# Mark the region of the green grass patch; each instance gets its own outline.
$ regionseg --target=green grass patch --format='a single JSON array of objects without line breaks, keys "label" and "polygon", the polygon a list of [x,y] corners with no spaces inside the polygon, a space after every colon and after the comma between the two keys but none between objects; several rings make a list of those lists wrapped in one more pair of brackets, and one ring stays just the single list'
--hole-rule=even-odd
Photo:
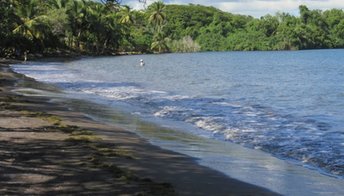
[{"label": "green grass patch", "polygon": [[60,126],[62,122],[62,121],[59,117],[52,115],[44,117],[42,119],[49,122],[50,123],[56,126]]},{"label": "green grass patch", "polygon": [[122,149],[110,144],[98,143],[94,144],[91,144],[89,147],[94,150],[95,150],[98,155],[109,157],[120,157],[128,159],[134,159],[134,157],[130,151],[126,149]]},{"label": "green grass patch", "polygon": [[95,134],[91,131],[87,130],[73,130],[71,133],[72,136],[89,135],[93,135]]},{"label": "green grass patch", "polygon": [[28,117],[36,117],[48,122],[52,124],[53,125],[58,126],[62,126],[62,121],[60,117],[54,115],[48,114],[44,112],[35,112],[24,110],[23,110],[19,112],[21,113],[21,114]]}]

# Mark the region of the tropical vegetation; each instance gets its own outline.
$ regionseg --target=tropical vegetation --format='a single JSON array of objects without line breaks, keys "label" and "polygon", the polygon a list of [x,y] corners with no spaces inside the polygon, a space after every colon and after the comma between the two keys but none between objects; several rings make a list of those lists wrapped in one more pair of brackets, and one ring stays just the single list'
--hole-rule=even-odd
[{"label": "tropical vegetation", "polygon": [[278,13],[257,18],[249,16],[227,13],[215,8],[192,4],[186,5],[166,5],[161,1],[155,2],[143,10],[133,10],[128,6],[119,4],[117,0],[101,0],[97,1],[85,0],[0,0],[0,57],[21,57],[24,53],[48,55],[69,54],[106,55],[112,54],[131,53],[216,51],[239,50],[291,50],[333,48],[344,48],[344,11],[340,9],[333,9],[324,11],[318,10],[311,10],[301,4],[299,8],[300,16],[294,16],[287,13]]}]

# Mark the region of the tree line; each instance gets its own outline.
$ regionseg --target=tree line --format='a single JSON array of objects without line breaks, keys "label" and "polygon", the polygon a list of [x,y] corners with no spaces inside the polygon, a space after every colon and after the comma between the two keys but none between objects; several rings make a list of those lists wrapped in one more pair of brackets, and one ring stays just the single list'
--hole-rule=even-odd
[{"label": "tree line", "polygon": [[318,10],[310,10],[304,5],[299,6],[300,17],[294,16],[287,13],[277,13],[274,15],[267,15],[258,19],[250,16],[236,15],[229,13],[223,12],[215,8],[196,5],[168,5],[166,11],[168,21],[166,27],[167,34],[173,39],[179,39],[184,36],[189,36],[201,46],[201,50],[210,51],[245,50],[290,50],[313,49],[340,48],[344,48],[344,12],[340,9],[333,9],[324,11]]},{"label": "tree line", "polygon": [[340,9],[335,9],[323,11],[319,10],[310,10],[304,5],[299,6],[300,16],[294,16],[287,13],[278,13],[274,15],[267,15],[258,19],[249,16],[227,13],[215,8],[192,4],[186,5],[166,5],[161,1],[153,3],[144,10],[133,10],[129,7],[121,4],[114,0],[93,1],[89,0],[0,0],[0,57],[11,57],[20,56],[26,52],[33,54],[47,54],[70,53],[96,55],[116,54],[129,52],[133,53],[215,51],[240,50],[290,50],[332,48],[344,48],[344,12]]}]

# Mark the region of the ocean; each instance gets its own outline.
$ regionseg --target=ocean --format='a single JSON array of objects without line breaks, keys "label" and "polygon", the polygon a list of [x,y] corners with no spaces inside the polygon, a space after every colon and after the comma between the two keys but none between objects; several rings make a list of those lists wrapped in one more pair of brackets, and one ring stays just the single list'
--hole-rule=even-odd
[{"label": "ocean", "polygon": [[[128,128],[147,138],[154,144],[190,155],[198,159],[200,163],[245,181],[272,189],[283,194],[311,193],[317,195],[344,193],[344,50],[311,50],[305,51],[253,52],[215,52],[104,57],[87,57],[77,60],[61,62],[43,61],[12,65],[14,70],[40,81],[58,86],[64,91],[64,96],[93,102],[99,105],[96,109],[85,103],[82,108],[91,116],[101,119],[109,123],[114,120],[110,115],[122,115],[121,119],[127,118]],[[236,163],[246,168],[245,172],[253,172],[252,168],[263,171],[277,171],[265,182],[258,179],[229,167]],[[288,181],[293,180],[288,171],[296,168],[295,175],[311,182],[322,184],[323,188],[317,186],[279,182],[275,179],[288,176]],[[262,166],[256,165],[257,158],[266,160],[261,162]],[[140,66],[140,59],[144,60],[146,66]],[[290,192],[291,186],[295,188],[296,192]],[[316,191],[308,193],[307,187]],[[234,160],[233,155],[241,160]],[[150,130],[156,130],[153,134]]]}]

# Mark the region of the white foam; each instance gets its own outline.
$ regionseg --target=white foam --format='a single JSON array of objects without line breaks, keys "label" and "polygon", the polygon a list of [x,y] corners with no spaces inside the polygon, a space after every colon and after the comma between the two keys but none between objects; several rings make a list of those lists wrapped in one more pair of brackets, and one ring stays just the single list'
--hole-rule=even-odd
[{"label": "white foam", "polygon": [[232,140],[236,138],[240,132],[240,130],[238,129],[232,128],[230,129],[226,129],[224,132],[224,136],[226,140]]},{"label": "white foam", "polygon": [[159,117],[164,117],[168,116],[172,113],[179,112],[183,112],[187,110],[187,109],[183,107],[173,106],[165,106],[163,107],[162,108],[162,109],[154,113],[154,116]]},{"label": "white foam", "polygon": [[[77,82],[78,80],[76,76],[73,72],[62,69],[58,67],[61,64],[50,64],[48,63],[43,65],[27,64],[20,64],[12,65],[12,68],[17,72],[24,74],[29,77],[33,78],[39,81],[50,83],[72,82]],[[45,70],[44,74],[40,73]]]},{"label": "white foam", "polygon": [[242,129],[241,132],[246,133],[253,133],[257,131],[253,129],[252,129]]},{"label": "white foam", "polygon": [[131,87],[113,87],[103,88],[99,88],[95,87],[97,88],[85,88],[81,89],[82,92],[90,94],[95,94],[109,98],[117,100],[124,100],[136,98],[141,96],[146,93],[140,89]]},{"label": "white foam", "polygon": [[188,119],[187,122],[191,122],[197,126],[197,127],[205,130],[212,131],[217,133],[225,128],[226,127],[217,121],[222,121],[222,118],[218,117],[193,117]]},{"label": "white foam", "polygon": [[176,100],[189,99],[190,97],[189,96],[181,95],[168,95],[170,96],[166,96],[162,97],[162,98],[170,100]]},{"label": "white foam", "polygon": [[213,104],[218,105],[224,106],[237,107],[241,107],[241,104],[237,103],[223,102],[213,102]]}]

